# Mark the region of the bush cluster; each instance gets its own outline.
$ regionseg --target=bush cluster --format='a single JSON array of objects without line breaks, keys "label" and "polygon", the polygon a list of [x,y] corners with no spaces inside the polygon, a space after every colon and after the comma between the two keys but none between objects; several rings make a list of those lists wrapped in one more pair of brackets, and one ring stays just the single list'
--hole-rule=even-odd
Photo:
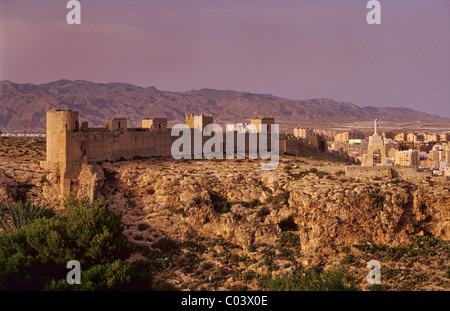
[{"label": "bush cluster", "polygon": [[[120,214],[115,214],[108,210],[108,202],[101,198],[91,204],[88,199],[78,199],[71,195],[64,203],[65,210],[50,217],[44,212],[45,217],[36,216],[32,221],[27,221],[24,225],[0,234],[0,290],[95,290],[150,289],[152,278],[152,265],[148,262],[135,262],[131,263],[123,261],[130,255],[127,241],[123,233],[123,225]],[[66,276],[69,271],[65,265],[71,260],[76,260],[80,262],[81,268],[81,285],[69,285],[66,280]]]},{"label": "bush cluster", "polygon": [[331,269],[325,270],[321,267],[314,267],[304,271],[298,271],[290,276],[284,276],[266,280],[265,285],[266,288],[271,291],[354,291],[359,289],[356,282],[356,279],[352,276],[344,269],[335,267]]}]

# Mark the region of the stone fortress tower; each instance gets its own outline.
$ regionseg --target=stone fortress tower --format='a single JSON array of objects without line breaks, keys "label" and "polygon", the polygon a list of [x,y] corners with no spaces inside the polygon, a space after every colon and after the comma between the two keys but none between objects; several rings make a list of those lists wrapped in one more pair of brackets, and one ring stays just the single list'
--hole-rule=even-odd
[{"label": "stone fortress tower", "polygon": [[[59,176],[61,191],[63,193],[65,189],[70,188],[71,179],[77,177],[79,173],[78,169],[72,169],[79,164],[81,170],[81,150],[71,150],[70,144],[67,140],[67,133],[75,132],[79,130],[78,112],[76,111],[66,110],[55,110],[47,111],[46,136],[46,161],[43,167]],[[78,157],[80,158],[77,164],[72,160]]]},{"label": "stone fortress tower", "polygon": [[203,131],[206,126],[213,123],[213,115],[207,116],[203,114],[197,115],[195,115],[191,113],[192,114],[186,114],[186,124],[189,128],[198,130]]},{"label": "stone fortress tower", "polygon": [[46,133],[47,144],[46,145],[46,161],[49,163],[58,163],[63,150],[60,150],[60,146],[59,141],[66,130],[67,131],[73,131],[78,130],[79,126],[78,121],[78,111],[72,111],[52,110],[47,112]]},{"label": "stone fortress tower", "polygon": [[142,120],[142,128],[147,128],[151,130],[158,130],[162,131],[167,129],[167,119],[165,118],[155,118],[149,119],[151,118],[147,118]]},{"label": "stone fortress tower", "polygon": [[167,127],[167,119],[163,118],[143,119],[141,128],[129,128],[126,118],[114,118],[105,120],[105,127],[89,128],[87,122],[79,123],[79,115],[77,111],[53,109],[47,112],[46,137],[47,141],[46,148],[46,161],[41,163],[42,167],[49,172],[53,173],[60,187],[62,195],[68,195],[73,189],[73,183],[76,182],[84,166],[105,161],[115,161],[123,159],[132,159],[138,157],[163,156],[170,156],[170,150],[173,140]]},{"label": "stone fortress tower", "polygon": [[256,117],[251,119],[251,124],[254,126],[256,133],[260,133],[261,131],[261,125],[263,124],[267,125],[267,133],[271,133],[271,125],[275,124],[275,122],[274,118],[269,118],[264,116],[262,117]]}]

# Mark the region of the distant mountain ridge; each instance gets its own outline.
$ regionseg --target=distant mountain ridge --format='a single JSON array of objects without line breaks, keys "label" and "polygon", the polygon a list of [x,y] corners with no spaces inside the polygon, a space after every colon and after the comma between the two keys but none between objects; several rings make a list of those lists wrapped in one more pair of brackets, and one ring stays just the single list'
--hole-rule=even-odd
[{"label": "distant mountain ridge", "polygon": [[153,87],[142,87],[124,83],[97,83],[80,80],[60,80],[43,84],[34,84],[28,83],[20,84],[7,81],[0,81],[0,130],[25,130],[44,131],[46,111],[52,109],[70,109],[79,111],[80,119],[89,121],[90,126],[102,126],[106,118],[119,117],[127,118],[132,126],[139,127],[142,119],[148,117],[166,117],[170,123],[184,122],[186,113],[214,114],[214,120],[220,123],[248,122],[250,118],[257,116],[273,116],[279,124],[328,123],[370,121],[377,117],[385,121],[400,122],[450,122],[450,120],[407,108],[375,107],[360,107],[352,103],[335,101],[331,99],[318,99],[296,100],[287,99],[268,94],[259,94],[226,90],[203,89],[179,92],[160,91]]}]

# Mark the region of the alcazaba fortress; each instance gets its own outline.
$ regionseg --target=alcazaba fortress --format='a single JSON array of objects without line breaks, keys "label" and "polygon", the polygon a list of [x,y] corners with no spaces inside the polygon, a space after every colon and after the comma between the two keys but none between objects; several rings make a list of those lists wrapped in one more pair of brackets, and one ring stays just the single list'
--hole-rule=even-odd
[{"label": "alcazaba fortress", "polygon": [[[82,165],[106,161],[128,160],[137,158],[158,157],[170,157],[172,144],[179,137],[171,136],[171,129],[167,127],[167,118],[147,118],[142,120],[142,128],[128,128],[126,118],[115,118],[106,120],[105,127],[89,128],[87,122],[79,123],[78,111],[64,110],[55,110],[47,111],[46,130],[47,143],[46,148],[46,161],[41,163],[42,168],[54,173],[58,176],[62,195],[70,194],[72,182],[77,179],[82,169]],[[186,124],[191,130],[193,136],[196,129],[202,131],[207,125],[213,123],[213,116],[186,114]],[[274,118],[254,118],[250,121],[258,128],[259,124],[274,124]],[[246,137],[245,142],[246,150],[248,150],[249,139]],[[210,138],[203,137],[203,144]],[[226,134],[223,138],[224,146],[226,142]],[[270,150],[270,138],[267,145]],[[235,149],[237,141],[235,132]],[[246,132],[246,136],[250,133]]]}]

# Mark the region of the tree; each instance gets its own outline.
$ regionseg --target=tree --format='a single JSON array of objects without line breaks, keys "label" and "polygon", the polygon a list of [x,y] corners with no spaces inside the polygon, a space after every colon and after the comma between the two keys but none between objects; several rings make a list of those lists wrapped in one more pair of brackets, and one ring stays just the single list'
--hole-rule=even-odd
[{"label": "tree", "polygon": [[[28,203],[21,206],[17,209],[30,212],[18,213],[20,221],[13,221],[15,230],[6,230],[0,237],[0,290],[82,289],[80,290],[137,289],[145,290],[150,289],[153,268],[150,262],[129,263],[124,261],[130,254],[127,241],[123,233],[122,216],[108,210],[108,202],[102,197],[90,205],[88,198],[78,199],[72,195],[64,202],[65,210],[51,217],[29,217],[29,215],[42,215],[33,210]],[[66,281],[67,270],[65,265],[71,260],[76,260],[80,262],[82,269],[82,285],[68,285]]]}]

